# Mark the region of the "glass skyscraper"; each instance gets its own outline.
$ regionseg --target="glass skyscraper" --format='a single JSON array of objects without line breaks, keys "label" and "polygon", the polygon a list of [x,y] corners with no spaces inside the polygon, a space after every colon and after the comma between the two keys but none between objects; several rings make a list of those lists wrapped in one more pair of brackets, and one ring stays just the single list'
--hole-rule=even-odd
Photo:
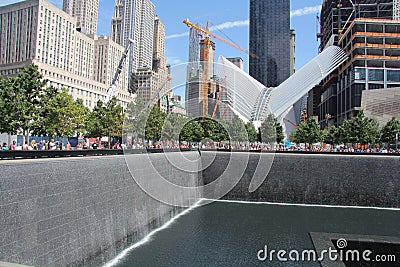
[{"label": "glass skyscraper", "polygon": [[250,51],[257,55],[259,59],[250,57],[249,64],[249,71],[250,75],[263,84],[268,87],[275,87],[287,79],[290,75],[290,0],[250,0],[250,30],[249,47]]}]

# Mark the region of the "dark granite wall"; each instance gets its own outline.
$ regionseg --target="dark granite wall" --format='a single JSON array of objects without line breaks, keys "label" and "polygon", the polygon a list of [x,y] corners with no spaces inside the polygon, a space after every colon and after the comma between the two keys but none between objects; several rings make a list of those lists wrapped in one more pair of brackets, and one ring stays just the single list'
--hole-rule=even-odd
[{"label": "dark granite wall", "polygon": [[[218,152],[212,165],[208,166],[209,161],[214,157],[214,153],[202,151],[202,161],[191,166],[194,172],[185,172],[177,168],[161,154],[130,155],[126,159],[122,156],[4,161],[0,161],[0,260],[35,266],[54,266],[81,265],[95,259],[100,262],[113,256],[128,242],[139,240],[152,230],[166,222],[182,209],[161,203],[145,194],[132,179],[126,163],[141,177],[154,177],[155,169],[173,183],[186,186],[193,186],[204,183],[209,183],[225,171],[230,153]],[[249,193],[249,184],[260,157],[267,157],[256,153],[251,153],[247,167],[241,180],[231,192],[225,195],[224,199],[267,201],[274,202],[358,206],[391,207],[400,208],[400,157],[342,155],[276,154],[270,172],[261,187],[253,193]],[[176,199],[192,202],[200,197],[200,191],[193,195],[176,195]],[[244,153],[237,153],[234,166],[238,166],[237,162],[246,161],[248,156]],[[229,175],[233,178],[241,175],[241,170],[233,168]],[[184,152],[185,156],[192,159],[198,158],[198,152]],[[169,157],[179,163],[178,153],[167,153]],[[209,167],[202,171],[202,176],[197,172],[199,164]],[[151,158],[153,168],[148,166],[147,157]],[[166,195],[173,195],[167,192],[162,192]]]},{"label": "dark granite wall", "polygon": [[[161,203],[146,195],[131,178],[124,156],[92,157],[11,161],[0,161],[0,260],[34,266],[79,266],[94,259],[100,263],[102,259],[113,257],[126,242],[138,240],[167,221],[182,209]],[[157,169],[162,169],[172,182],[183,183],[188,186],[195,186],[201,178],[196,172],[190,173],[179,170],[168,163],[163,154],[150,154],[146,155],[131,155],[127,158],[135,172],[145,177],[154,175],[154,170],[145,164],[148,155]],[[198,152],[184,152],[185,156],[194,159],[199,157]],[[199,196],[176,196],[181,199],[191,201]],[[178,153],[168,153],[170,158],[176,157]]]},{"label": "dark granite wall", "polygon": [[[251,153],[247,167],[241,180],[231,192],[225,195],[224,199],[239,200],[251,200],[284,203],[315,204],[353,206],[388,207],[400,208],[400,157],[390,156],[348,155],[322,154],[276,154],[270,171],[262,185],[253,193],[249,193],[249,185],[260,157],[267,157],[256,153]],[[203,170],[203,177],[206,184],[216,179],[225,169],[230,157],[230,153],[219,152],[212,165]],[[202,161],[206,162],[213,157],[214,153],[202,151]],[[243,153],[242,158],[246,160],[247,155]]]}]

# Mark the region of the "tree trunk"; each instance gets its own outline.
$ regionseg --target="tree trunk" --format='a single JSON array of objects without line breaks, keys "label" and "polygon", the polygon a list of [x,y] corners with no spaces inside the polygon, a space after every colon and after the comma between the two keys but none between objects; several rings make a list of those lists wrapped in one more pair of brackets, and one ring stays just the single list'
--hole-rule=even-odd
[{"label": "tree trunk", "polygon": [[11,133],[8,133],[7,142],[7,143],[10,148],[11,142]]},{"label": "tree trunk", "polygon": [[24,135],[25,140],[23,142],[24,145],[25,143],[29,145],[29,131],[27,128],[25,131],[24,129],[24,133],[25,137]]}]

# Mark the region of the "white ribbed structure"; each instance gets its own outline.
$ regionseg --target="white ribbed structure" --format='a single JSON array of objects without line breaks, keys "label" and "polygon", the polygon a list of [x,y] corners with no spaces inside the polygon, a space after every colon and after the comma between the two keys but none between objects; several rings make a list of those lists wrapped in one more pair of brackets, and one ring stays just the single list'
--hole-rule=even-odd
[{"label": "white ribbed structure", "polygon": [[348,58],[343,50],[336,46],[328,47],[298,71],[296,72],[279,86],[275,88],[267,88],[249,75],[222,56],[219,57],[217,72],[218,77],[226,77],[226,81],[225,88],[232,97],[234,103],[230,103],[234,111],[249,120],[256,121],[262,121],[269,113],[273,113],[277,117],[281,116],[310,90],[319,83]]},{"label": "white ribbed structure", "polygon": [[269,109],[277,118],[281,115],[290,107],[294,104],[305,94],[337,68],[342,63],[347,59],[347,56],[343,50],[336,46],[330,46],[295,73],[280,85],[273,90],[271,96],[269,103]]},{"label": "white ribbed structure", "polygon": [[234,64],[222,56],[220,56],[218,61],[217,74],[220,78],[226,77],[225,87],[224,88],[232,100],[231,106],[233,111],[239,115],[239,114],[248,120],[252,120],[252,115],[257,105],[259,98],[260,94],[265,90],[265,86],[260,83]]}]

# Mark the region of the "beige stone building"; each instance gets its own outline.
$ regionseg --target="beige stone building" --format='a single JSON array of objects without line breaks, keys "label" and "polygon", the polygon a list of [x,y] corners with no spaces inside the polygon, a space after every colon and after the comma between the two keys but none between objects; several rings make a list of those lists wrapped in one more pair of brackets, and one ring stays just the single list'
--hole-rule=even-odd
[{"label": "beige stone building", "polygon": [[[20,3],[0,7],[0,75],[6,77],[15,76],[20,68],[33,63],[38,65],[40,71],[50,84],[58,88],[67,88],[75,99],[80,98],[86,107],[93,108],[98,100],[104,100],[119,61],[124,51],[123,47],[104,37],[98,37],[94,35],[86,35],[76,30],[77,18],[70,15],[45,0],[28,0]],[[127,90],[128,73],[125,66],[120,82],[119,91],[115,94],[125,108],[132,98]]]},{"label": "beige stone building", "polygon": [[70,15],[76,18],[76,27],[82,32],[88,34],[97,34],[98,11],[99,5],[99,0],[63,0],[63,10]]},{"label": "beige stone building", "polygon": [[[146,103],[152,100],[154,104],[158,102],[158,98],[171,90],[171,83],[168,76],[168,68],[166,63],[166,59],[164,54],[165,48],[165,27],[161,20],[157,16],[154,21],[153,55],[153,61],[152,68],[146,67],[136,69],[133,74],[134,78],[134,86],[137,91],[136,91],[139,98],[143,99]],[[160,108],[166,112],[166,106],[164,109],[159,103]]]}]

